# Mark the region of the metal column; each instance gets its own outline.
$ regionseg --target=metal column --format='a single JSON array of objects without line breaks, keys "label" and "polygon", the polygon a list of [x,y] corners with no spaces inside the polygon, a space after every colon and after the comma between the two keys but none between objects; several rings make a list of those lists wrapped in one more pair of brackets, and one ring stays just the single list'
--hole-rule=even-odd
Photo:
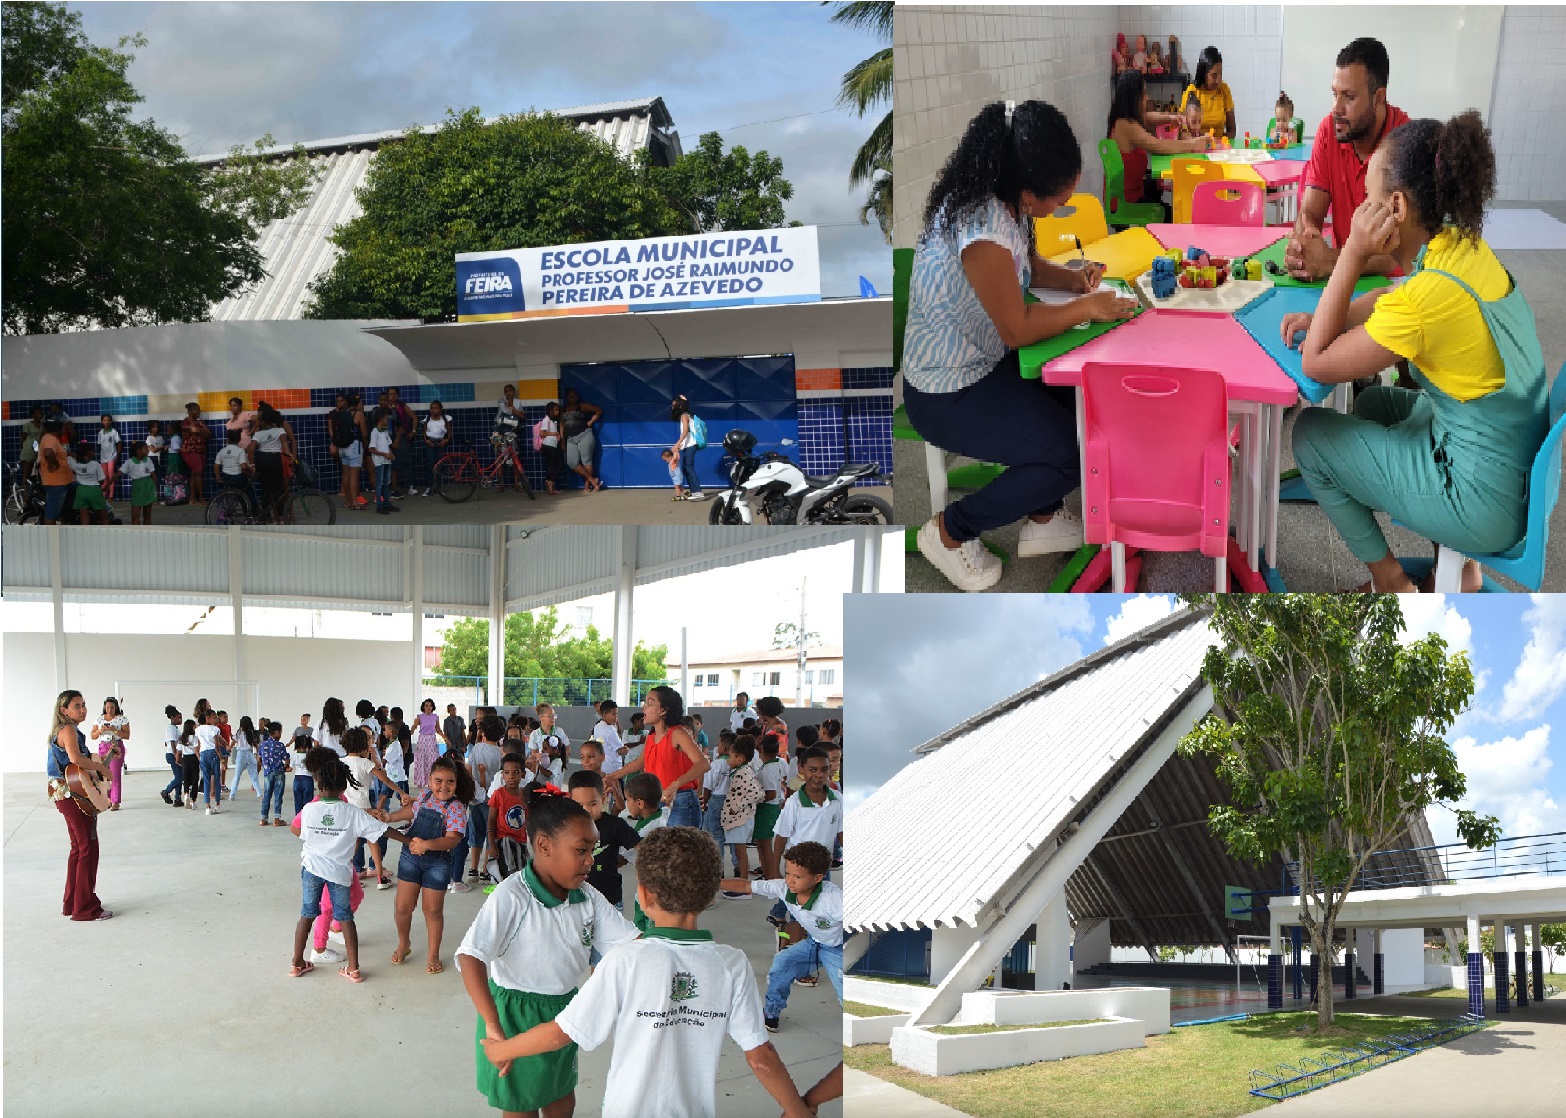
[{"label": "metal column", "polygon": [[612,668],[611,695],[621,704],[632,704],[631,683],[634,643],[632,616],[638,543],[638,528],[633,525],[623,525],[618,528],[619,542],[619,553],[614,602],[614,628],[612,648]]},{"label": "metal column", "polygon": [[486,705],[504,706],[504,634],[506,611],[507,529],[502,525],[496,525],[490,529],[490,571],[488,600],[489,634],[486,687]]}]

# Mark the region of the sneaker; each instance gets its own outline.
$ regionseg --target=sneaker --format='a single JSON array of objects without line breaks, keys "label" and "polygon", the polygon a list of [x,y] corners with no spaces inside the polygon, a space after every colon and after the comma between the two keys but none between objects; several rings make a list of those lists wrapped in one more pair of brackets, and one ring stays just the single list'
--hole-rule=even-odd
[{"label": "sneaker", "polygon": [[329,943],[333,943],[345,945],[345,939],[343,933],[339,930],[330,930],[328,936]]},{"label": "sneaker", "polygon": [[841,869],[843,866],[843,860],[840,858],[834,858],[830,864],[831,869]]},{"label": "sneaker", "polygon": [[764,1024],[767,1031],[774,1034],[780,1030],[780,1019],[775,1016],[764,1017]]},{"label": "sneaker", "polygon": [[988,552],[978,538],[965,542],[955,549],[947,548],[941,538],[937,518],[933,517],[919,529],[917,536],[918,549],[957,589],[967,592],[981,591],[994,586],[1001,578],[1002,568],[1000,561]]},{"label": "sneaker", "polygon": [[1073,553],[1084,546],[1083,523],[1063,507],[1055,513],[1047,523],[1040,523],[1030,520],[1025,521],[1021,530],[1017,553],[1020,558],[1056,553]]},{"label": "sneaker", "polygon": [[471,891],[472,887],[460,881],[450,883],[447,891],[461,893],[466,893]]},{"label": "sneaker", "polygon": [[385,890],[391,888],[392,884],[388,878],[383,876],[378,878],[376,888],[379,890]]},{"label": "sneaker", "polygon": [[817,987],[819,979],[814,975],[800,976],[795,981],[795,985],[805,987]]},{"label": "sneaker", "polygon": [[722,890],[721,895],[725,898],[735,900],[748,898],[751,894],[727,890]]},{"label": "sneaker", "polygon": [[174,803],[168,791],[165,790],[160,793],[164,802],[171,805]]},{"label": "sneaker", "polygon": [[173,799],[172,802],[172,806],[181,807],[185,806],[184,802],[180,799]]},{"label": "sneaker", "polygon": [[319,964],[331,964],[345,961],[345,955],[328,947],[323,950],[312,951],[311,962]]},{"label": "sneaker", "polygon": [[390,515],[393,511],[390,506],[377,506],[375,510],[376,513],[382,515]]},{"label": "sneaker", "polygon": [[214,809],[210,807],[206,807],[205,813],[208,817],[214,814]]},{"label": "sneaker", "polygon": [[432,487],[426,487],[423,492],[423,496],[428,497],[432,495]]},{"label": "sneaker", "polygon": [[704,492],[695,492],[691,493],[688,493],[685,499],[689,501],[697,502],[705,500],[708,495]]}]

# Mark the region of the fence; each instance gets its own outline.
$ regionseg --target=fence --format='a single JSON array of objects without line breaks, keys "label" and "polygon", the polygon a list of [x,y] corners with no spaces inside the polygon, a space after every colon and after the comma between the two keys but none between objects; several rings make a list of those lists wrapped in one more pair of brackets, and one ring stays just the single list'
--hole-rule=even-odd
[{"label": "fence", "polygon": [[[1454,883],[1466,881],[1528,876],[1546,876],[1566,872],[1566,831],[1502,839],[1489,849],[1473,850],[1462,842],[1424,847],[1376,851],[1367,861],[1355,885],[1360,890]],[[1298,881],[1298,864],[1290,862],[1287,866],[1291,880]]]},{"label": "fence", "polygon": [[[536,706],[541,702],[571,706],[591,706],[614,696],[611,679],[605,678],[504,677],[500,706]],[[424,679],[425,688],[452,702],[470,701],[472,706],[487,704],[487,676],[428,675]],[[638,706],[652,687],[670,683],[667,679],[632,680],[629,702]]]}]

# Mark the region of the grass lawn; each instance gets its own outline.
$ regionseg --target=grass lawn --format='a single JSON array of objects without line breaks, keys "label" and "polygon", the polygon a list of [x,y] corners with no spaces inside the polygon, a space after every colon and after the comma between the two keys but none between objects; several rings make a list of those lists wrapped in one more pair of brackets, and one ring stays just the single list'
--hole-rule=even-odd
[{"label": "grass lawn", "polygon": [[[1446,987],[1409,993],[1401,996],[1431,998],[1446,998],[1467,1000],[1468,992],[1466,988]],[[1493,986],[1485,986],[1484,991],[1487,1000],[1493,1002],[1495,997],[1495,991]],[[1547,997],[1554,997],[1556,992],[1550,985],[1545,986]],[[1532,1000],[1532,989],[1530,985],[1530,1000]]]},{"label": "grass lawn", "polygon": [[927,1031],[947,1035],[960,1035],[1018,1031],[1031,1029],[1050,1028],[1095,1023],[1108,1019],[1082,1019],[1023,1025],[980,1025],[958,1026],[934,1026]]},{"label": "grass lawn", "polygon": [[863,1018],[883,1016],[900,1015],[903,1011],[868,1004],[849,1000],[842,1003],[842,1008],[845,1013],[857,1017]]},{"label": "grass lawn", "polygon": [[889,1045],[867,1045],[845,1050],[846,1064],[980,1118],[1078,1118],[1086,1113],[1098,1118],[1231,1118],[1272,1104],[1248,1094],[1250,1070],[1285,1063],[1362,1038],[1427,1025],[1425,1018],[1337,1014],[1335,1036],[1317,1037],[1296,1030],[1315,1026],[1313,1012],[1259,1015],[1248,1020],[1177,1029],[1168,1034],[1148,1037],[1144,1048],[946,1077],[928,1077],[891,1063]]}]

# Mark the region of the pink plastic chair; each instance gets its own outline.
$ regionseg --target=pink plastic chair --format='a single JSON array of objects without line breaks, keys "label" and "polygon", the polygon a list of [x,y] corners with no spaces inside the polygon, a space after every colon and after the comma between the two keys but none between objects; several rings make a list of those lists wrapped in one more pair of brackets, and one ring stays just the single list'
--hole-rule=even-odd
[{"label": "pink plastic chair", "polygon": [[1179,135],[1179,126],[1174,124],[1164,124],[1156,126],[1155,134],[1158,139],[1177,139]]},{"label": "pink plastic chair", "polygon": [[1262,227],[1265,223],[1265,189],[1252,181],[1225,180],[1198,183],[1193,190],[1191,204],[1191,221],[1195,224]]},{"label": "pink plastic chair", "polygon": [[1229,428],[1226,384],[1217,371],[1091,362],[1083,368],[1082,394],[1085,419],[1083,501],[1086,542],[1110,545],[1114,593],[1126,592],[1126,546],[1163,551],[1197,550],[1216,561],[1215,588],[1226,593],[1230,498]]}]

